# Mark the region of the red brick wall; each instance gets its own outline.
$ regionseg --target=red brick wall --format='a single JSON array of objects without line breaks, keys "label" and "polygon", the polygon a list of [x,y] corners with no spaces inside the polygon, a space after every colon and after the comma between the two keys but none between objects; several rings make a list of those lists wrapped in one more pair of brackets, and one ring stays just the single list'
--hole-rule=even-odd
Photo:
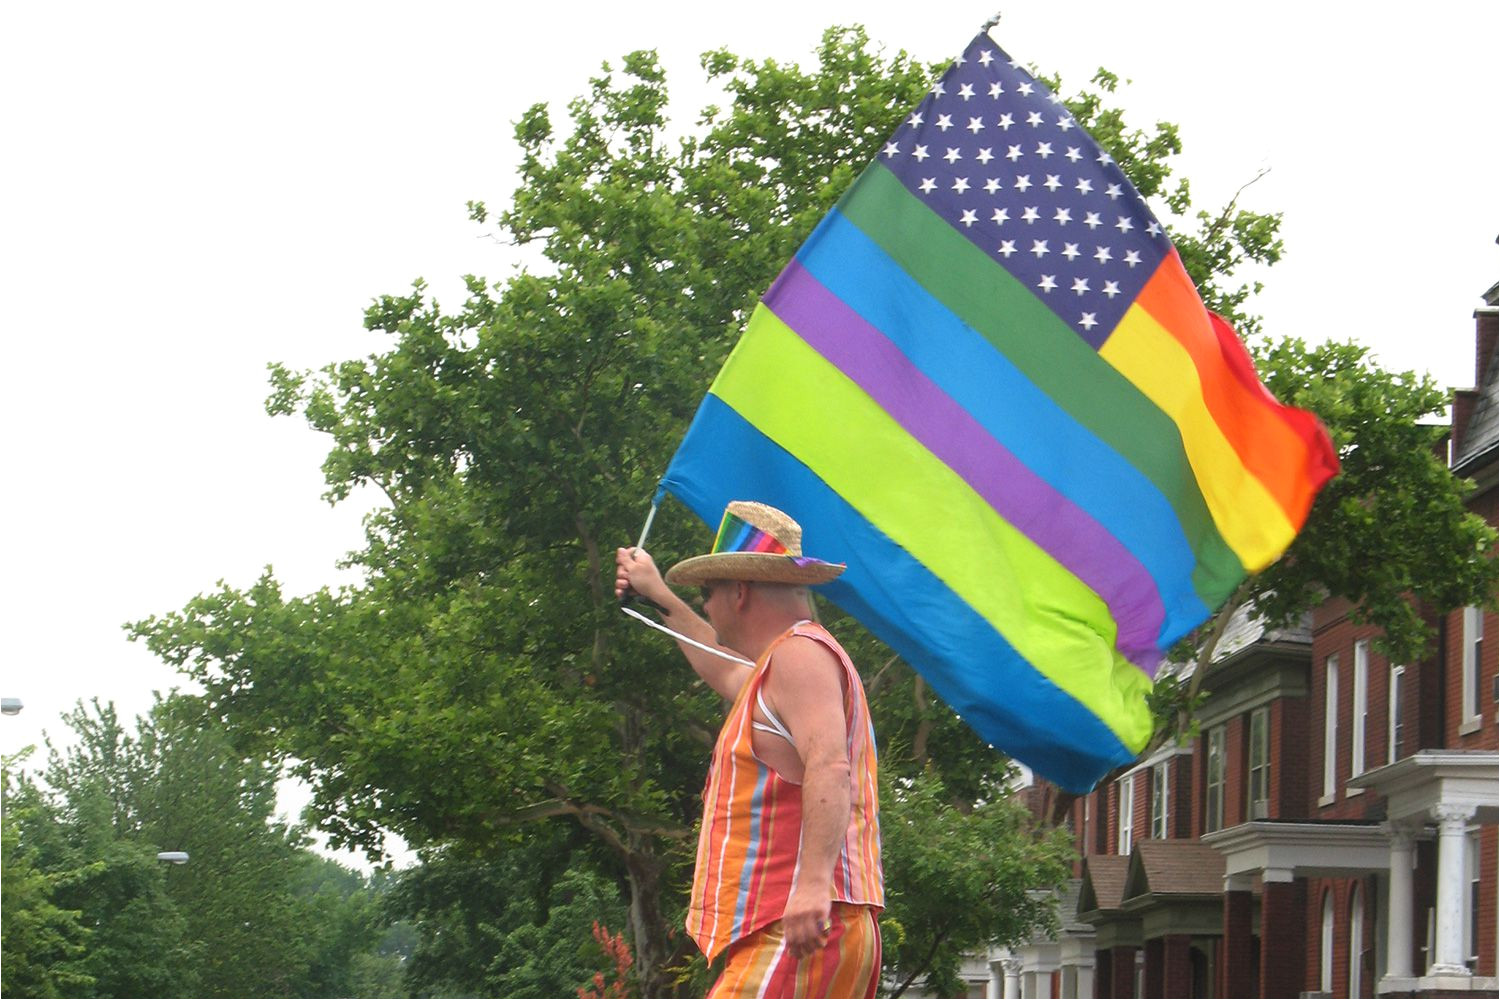
[{"label": "red brick wall", "polygon": [[[1368,641],[1364,746],[1364,771],[1372,770],[1387,763],[1389,661],[1374,648],[1373,640],[1380,630],[1368,625],[1357,625],[1347,618],[1347,602],[1331,602],[1316,618],[1308,698],[1306,702],[1306,815],[1322,820],[1382,818],[1384,801],[1370,792],[1358,792],[1347,788],[1353,762],[1355,647],[1358,640]],[[1338,656],[1337,724],[1333,802],[1320,804],[1324,787],[1327,660],[1334,655]],[[1404,737],[1407,755],[1416,748],[1415,734],[1409,726]],[[1408,702],[1416,701],[1415,677],[1408,667]]]},{"label": "red brick wall", "polygon": [[1306,810],[1310,769],[1309,745],[1312,735],[1308,725],[1309,705],[1307,698],[1280,698],[1270,705],[1270,802],[1271,818],[1301,818],[1307,815]]},{"label": "red brick wall", "polygon": [[1500,887],[1500,873],[1497,869],[1497,843],[1500,839],[1500,826],[1492,824],[1481,828],[1479,836],[1480,848],[1480,908],[1478,918],[1478,975],[1491,977],[1497,974],[1496,951],[1497,887]]},{"label": "red brick wall", "polygon": [[1306,972],[1305,989],[1312,992],[1320,989],[1321,977],[1323,908],[1326,895],[1331,893],[1333,897],[1333,925],[1332,990],[1333,996],[1350,996],[1351,908],[1355,886],[1360,885],[1360,905],[1363,915],[1362,935],[1357,947],[1364,956],[1360,996],[1373,997],[1376,977],[1373,958],[1376,945],[1376,908],[1372,882],[1368,879],[1308,879],[1307,883],[1306,920]]},{"label": "red brick wall", "polygon": [[1247,716],[1243,714],[1227,720],[1225,743],[1224,822],[1222,827],[1227,828],[1246,821],[1246,778]]},{"label": "red brick wall", "polygon": [[1446,616],[1444,652],[1446,666],[1443,691],[1445,744],[1453,749],[1475,750],[1500,748],[1500,742],[1497,738],[1497,721],[1494,688],[1500,644],[1496,640],[1496,630],[1500,625],[1500,618],[1493,609],[1484,611],[1479,668],[1481,679],[1478,706],[1481,722],[1478,731],[1464,732],[1464,657],[1465,653],[1464,612],[1460,609]]}]

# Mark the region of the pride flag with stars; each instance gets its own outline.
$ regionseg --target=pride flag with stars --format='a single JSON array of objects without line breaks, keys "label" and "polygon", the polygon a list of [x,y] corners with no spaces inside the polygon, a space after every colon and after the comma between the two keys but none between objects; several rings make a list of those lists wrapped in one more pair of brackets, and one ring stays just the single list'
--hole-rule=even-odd
[{"label": "pride flag with stars", "polygon": [[734,499],[762,500],[802,523],[805,552],[849,566],[824,592],[905,657],[985,740],[1067,789],[1081,791],[1140,752],[1152,733],[1146,697],[1164,650],[1209,616],[1245,577],[1276,560],[1301,528],[1317,491],[1339,468],[1328,436],[1312,414],[1282,406],[1263,388],[1235,331],[1206,310],[1166,234],[1121,170],[1077,124],[1060,101],[981,33],[913,112],[770,287],[707,395],[661,483],[711,525]]}]

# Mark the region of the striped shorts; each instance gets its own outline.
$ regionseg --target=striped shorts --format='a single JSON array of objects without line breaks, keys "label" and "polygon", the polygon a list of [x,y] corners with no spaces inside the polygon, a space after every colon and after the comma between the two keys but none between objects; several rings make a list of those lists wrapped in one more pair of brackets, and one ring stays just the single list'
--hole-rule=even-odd
[{"label": "striped shorts", "polygon": [[825,949],[798,962],[785,950],[782,924],[779,920],[729,945],[725,970],[707,996],[711,998],[790,997],[874,997],[881,970],[881,939],[875,908],[837,902],[832,907],[829,939]]}]

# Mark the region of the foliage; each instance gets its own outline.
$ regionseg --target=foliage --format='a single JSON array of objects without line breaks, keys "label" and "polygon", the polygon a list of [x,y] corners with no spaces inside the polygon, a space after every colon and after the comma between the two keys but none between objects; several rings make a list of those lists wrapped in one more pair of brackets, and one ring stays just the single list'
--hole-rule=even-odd
[{"label": "foliage", "polygon": [[1037,828],[1035,817],[997,782],[994,797],[963,810],[955,809],[950,792],[933,771],[910,778],[885,778],[882,801],[890,806],[882,823],[883,853],[887,878],[888,907],[883,917],[886,974],[896,983],[892,995],[900,996],[917,981],[928,996],[962,996],[967,988],[957,975],[963,956],[991,945],[1019,945],[1037,931],[1056,929],[1056,896],[1051,892],[1069,877],[1074,854],[1070,835],[1060,828]]},{"label": "foliage", "polygon": [[0,774],[6,805],[0,814],[0,917],[0,993],[6,996],[53,997],[82,994],[93,989],[94,980],[79,963],[87,950],[88,930],[80,923],[81,912],[62,908],[56,901],[61,875],[42,870],[37,864],[36,849],[21,844],[20,819],[37,805],[17,805],[12,794],[12,769],[25,755],[15,758],[6,757]]},{"label": "foliage", "polygon": [[388,901],[388,912],[409,922],[417,940],[406,968],[406,987],[413,996],[571,996],[599,970],[603,958],[591,931],[596,922],[618,926],[627,920],[617,887],[591,871],[577,844],[543,835],[497,854],[467,856],[452,848],[428,854],[421,865],[397,874]]},{"label": "foliage", "polygon": [[[356,960],[373,952],[381,928],[377,901],[370,897],[362,877],[305,851],[301,835],[273,821],[275,770],[232,751],[220,725],[204,717],[196,700],[175,695],[159,704],[130,731],[110,705],[79,706],[64,718],[76,738],[62,749],[52,743],[40,776],[22,775],[17,792],[16,851],[50,885],[48,904],[72,915],[87,934],[70,948],[60,970],[73,978],[67,992],[81,996],[355,996],[360,985],[379,982],[367,964],[361,979],[350,972]],[[48,963],[47,948],[6,936],[6,964]],[[164,865],[156,856],[163,850],[187,850],[191,859],[186,867]],[[46,993],[41,983],[16,994]],[[7,846],[7,879],[13,849]]]},{"label": "foliage", "polygon": [[1452,475],[1442,445],[1446,429],[1423,422],[1442,412],[1451,397],[1428,376],[1380,369],[1365,347],[1346,341],[1309,347],[1296,338],[1258,345],[1257,358],[1271,391],[1286,402],[1315,412],[1328,428],[1341,462],[1341,473],[1319,494],[1305,528],[1284,558],[1255,578],[1248,598],[1272,623],[1290,620],[1329,594],[1352,601],[1354,620],[1382,626],[1376,645],[1396,663],[1424,655],[1434,631],[1422,618],[1424,610],[1443,612],[1465,605],[1493,605],[1496,591],[1495,530],[1465,506],[1474,484]]},{"label": "foliage", "polygon": [[[626,627],[613,605],[609,549],[627,539],[701,396],[758,295],[930,83],[932,67],[872,50],[862,29],[830,29],[819,46],[815,71],[713,51],[702,62],[728,103],[706,109],[685,139],[668,139],[666,83],[654,53],[634,52],[569,105],[568,130],[559,134],[545,105],[533,106],[515,126],[522,157],[518,189],[501,212],[471,202],[472,218],[540,251],[545,265],[494,284],[470,275],[459,307],[444,310],[418,281],[409,294],[382,296],[366,311],[366,327],[389,338],[383,352],[311,373],[272,367],[271,414],[301,414],[332,442],[324,468],[330,501],[372,485],[388,502],[367,520],[366,545],[350,559],[365,575],[361,585],[288,598],[270,573],[243,590],[226,586],[133,627],[133,634],[202,684],[210,713],[227,722],[240,752],[290,764],[315,790],[310,815],[335,843],[379,854],[387,828],[421,847],[505,868],[517,845],[582,832],[595,885],[624,884],[629,900],[627,926],[640,987],[650,995],[691,988],[706,974],[670,932],[686,885],[703,765],[723,708],[656,636]],[[898,665],[877,708],[877,727],[919,751],[889,765],[903,775],[939,767],[956,832],[1004,762],[971,736]],[[1115,81],[1103,73],[1094,91],[1069,103],[1150,196],[1164,191],[1174,213],[1190,211],[1186,187],[1167,189],[1176,128],[1133,129],[1108,105]],[[414,965],[474,982],[487,908],[472,897],[424,915],[459,935],[424,935],[424,947],[458,948],[462,962]],[[1275,217],[1249,225],[1205,226],[1197,259],[1211,267],[1273,255]],[[661,517],[652,546],[665,563],[702,541],[681,518]],[[869,667],[887,660],[852,624],[839,625]],[[906,946],[920,951],[927,921],[912,919]],[[521,924],[493,925],[507,941]]]}]

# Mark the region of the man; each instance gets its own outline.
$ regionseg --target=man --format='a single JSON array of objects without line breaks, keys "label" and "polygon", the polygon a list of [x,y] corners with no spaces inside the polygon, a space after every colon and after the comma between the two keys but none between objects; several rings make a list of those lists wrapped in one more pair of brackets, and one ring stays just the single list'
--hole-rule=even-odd
[{"label": "man", "polygon": [[[788,515],[764,504],[736,501],[729,504],[712,551],[674,565],[663,580],[648,553],[635,547],[617,550],[617,596],[632,591],[660,605],[666,626],[699,643],[738,653],[754,665],[678,643],[699,676],[732,704],[718,738],[705,792],[694,882],[687,920],[688,931],[711,962],[727,948],[729,960],[709,996],[874,996],[881,966],[878,915],[884,901],[879,838],[875,745],[862,683],[846,653],[826,630],[814,622],[809,585],[833,580],[845,567],[801,555],[801,529]],[[700,585],[704,620],[667,585]]]}]

